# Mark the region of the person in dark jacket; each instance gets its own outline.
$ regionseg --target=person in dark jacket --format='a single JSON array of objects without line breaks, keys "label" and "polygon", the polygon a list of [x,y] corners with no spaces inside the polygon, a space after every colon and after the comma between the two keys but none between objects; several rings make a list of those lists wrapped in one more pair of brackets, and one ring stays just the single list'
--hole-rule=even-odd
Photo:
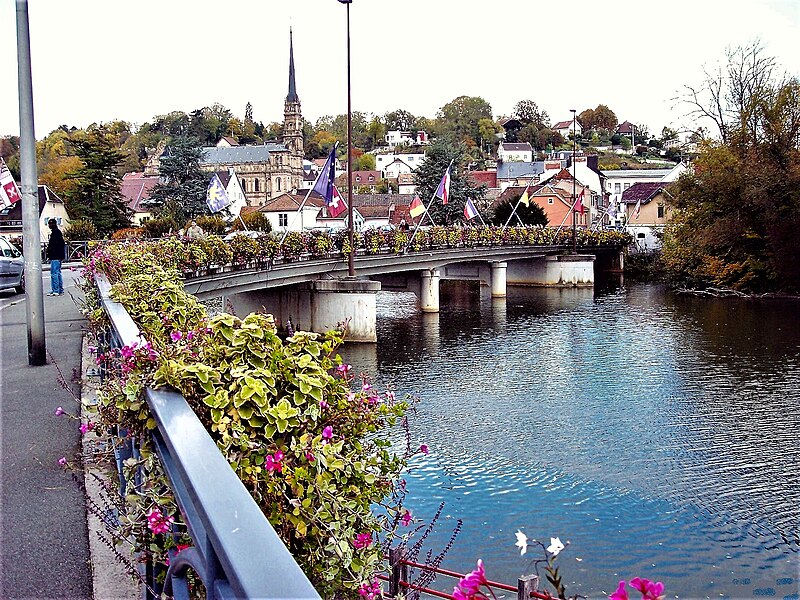
[{"label": "person in dark jacket", "polygon": [[51,296],[60,296],[64,295],[63,281],[62,277],[61,268],[62,262],[65,258],[65,242],[62,233],[58,228],[56,219],[51,218],[48,222],[51,232],[47,247],[46,255],[50,262],[51,291],[46,295]]}]

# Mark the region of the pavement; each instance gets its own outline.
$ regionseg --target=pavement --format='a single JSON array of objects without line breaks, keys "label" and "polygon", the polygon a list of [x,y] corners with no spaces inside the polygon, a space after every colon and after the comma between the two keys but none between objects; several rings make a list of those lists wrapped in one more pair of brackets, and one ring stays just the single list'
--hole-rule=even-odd
[{"label": "pavement", "polygon": [[[25,295],[0,290],[0,468],[0,600],[94,599],[103,600],[137,598],[138,588],[94,532],[103,530],[96,516],[86,512],[86,497],[97,499],[99,485],[91,473],[103,473],[105,466],[93,459],[85,460],[79,431],[81,406],[80,398],[94,398],[94,387],[85,374],[93,364],[84,337],[85,322],[78,307],[83,295],[75,285],[80,273],[80,264],[63,265],[65,296],[44,297],[45,342],[48,364],[34,367],[28,365],[28,350]],[[43,294],[50,290],[49,265],[43,266]],[[68,469],[58,463],[62,456],[68,460]],[[67,414],[60,416],[54,414],[59,405]]]}]

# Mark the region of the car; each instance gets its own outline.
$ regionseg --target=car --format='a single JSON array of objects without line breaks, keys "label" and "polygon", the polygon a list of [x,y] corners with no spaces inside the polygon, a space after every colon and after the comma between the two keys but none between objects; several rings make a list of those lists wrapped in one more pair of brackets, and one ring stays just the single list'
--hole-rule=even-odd
[{"label": "car", "polygon": [[13,288],[18,293],[24,293],[25,289],[24,268],[24,259],[22,254],[17,248],[4,238],[0,237],[0,290]]}]

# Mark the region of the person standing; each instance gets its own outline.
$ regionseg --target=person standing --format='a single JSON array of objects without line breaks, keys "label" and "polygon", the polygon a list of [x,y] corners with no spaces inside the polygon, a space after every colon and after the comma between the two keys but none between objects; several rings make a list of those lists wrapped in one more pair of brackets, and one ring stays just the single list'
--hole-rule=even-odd
[{"label": "person standing", "polygon": [[62,233],[58,228],[56,219],[52,218],[48,222],[51,232],[47,246],[46,255],[50,262],[51,291],[46,295],[51,296],[60,296],[64,295],[63,281],[62,277],[61,268],[62,262],[65,258],[65,242]]},{"label": "person standing", "polygon": [[186,235],[190,240],[194,240],[201,239],[205,237],[204,230],[197,224],[195,220],[192,219],[190,227],[186,230]]}]

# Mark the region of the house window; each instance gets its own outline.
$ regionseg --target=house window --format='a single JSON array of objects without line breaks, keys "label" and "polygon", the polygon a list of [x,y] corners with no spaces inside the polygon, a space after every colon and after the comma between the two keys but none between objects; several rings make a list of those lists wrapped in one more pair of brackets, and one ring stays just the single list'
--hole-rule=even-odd
[{"label": "house window", "polygon": [[280,192],[281,190],[281,180],[279,177],[276,181],[277,187],[277,191]]},{"label": "house window", "polygon": [[625,190],[629,189],[630,185],[631,185],[630,183],[626,183],[624,184],[624,188]]},{"label": "house window", "polygon": [[247,180],[243,179],[241,181],[242,192],[247,192],[247,188],[246,181]]},{"label": "house window", "polygon": [[260,190],[260,181],[257,177],[254,181],[254,190],[255,192],[259,192]]},{"label": "house window", "polygon": [[288,213],[279,213],[278,217],[278,221],[279,227],[287,227],[288,225]]},{"label": "house window", "polygon": [[614,186],[614,193],[617,194],[621,193],[621,183],[615,183]]},{"label": "house window", "polygon": [[664,218],[665,214],[665,208],[663,204],[658,204],[657,209],[657,217],[661,219],[662,218]]},{"label": "house window", "polygon": [[551,205],[555,202],[554,201],[553,198],[548,198],[548,204]]}]

